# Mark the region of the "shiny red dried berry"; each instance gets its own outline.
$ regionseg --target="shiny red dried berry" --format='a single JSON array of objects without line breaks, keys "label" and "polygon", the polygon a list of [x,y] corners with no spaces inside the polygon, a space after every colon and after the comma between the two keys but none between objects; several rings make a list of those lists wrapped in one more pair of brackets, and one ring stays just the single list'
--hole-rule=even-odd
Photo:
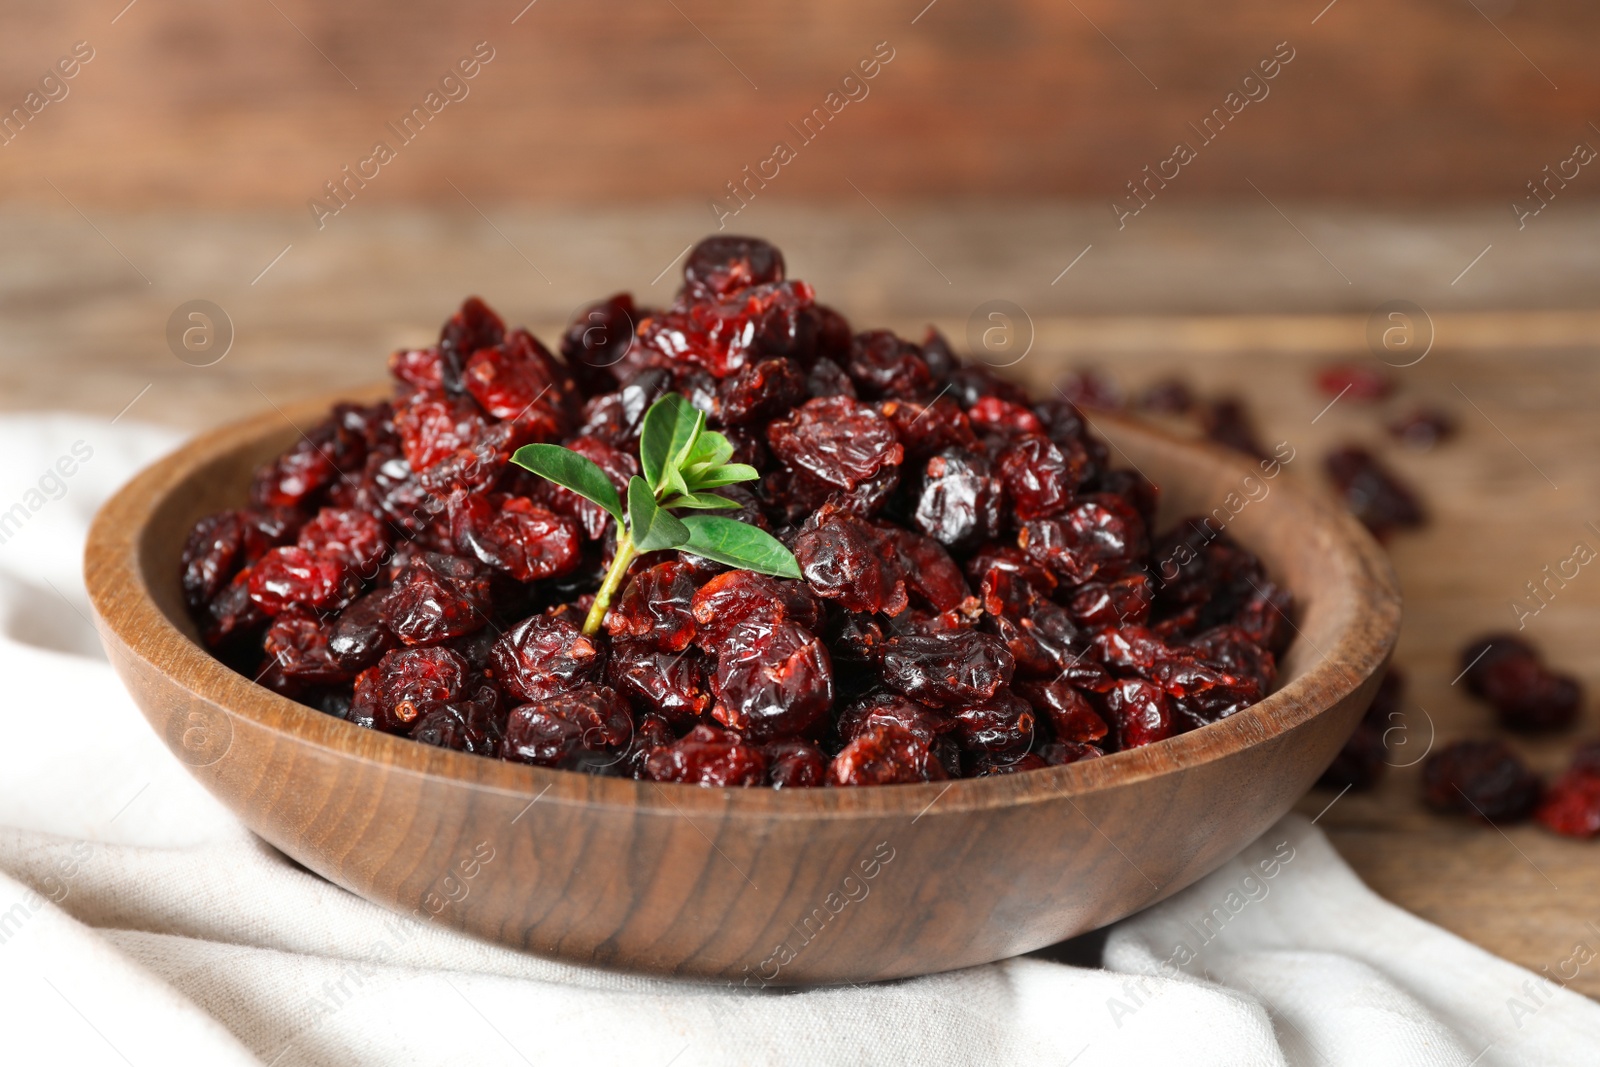
[{"label": "shiny red dried berry", "polygon": [[394,648],[398,642],[386,624],[385,606],[390,590],[383,588],[358,598],[340,613],[329,628],[328,649],[341,668],[357,672],[375,663],[380,656]]},{"label": "shiny red dried berry", "polygon": [[886,397],[913,399],[933,393],[933,376],[918,346],[897,337],[891,330],[872,330],[857,335],[854,339],[846,368],[861,396],[874,399]]},{"label": "shiny red dried berry", "polygon": [[952,549],[968,550],[997,535],[1003,524],[1004,493],[1002,483],[993,474],[988,460],[977,453],[950,449],[932,457],[926,463],[913,514],[913,522],[920,531]]},{"label": "shiny red dried berry", "polygon": [[482,414],[471,401],[464,398],[418,392],[400,401],[395,411],[395,426],[401,440],[406,460],[414,472],[421,472],[460,449],[468,448],[487,429]]},{"label": "shiny red dried berry", "polygon": [[1003,642],[992,635],[975,631],[959,631],[936,635],[903,635],[892,638],[883,646],[882,673],[886,683],[916,700],[933,705],[948,705],[985,702],[1010,683],[1015,669],[1014,658]]},{"label": "shiny red dried berry", "polygon": [[1031,705],[1008,689],[1002,689],[988,699],[978,703],[964,703],[950,708],[950,715],[956,724],[955,735],[963,749],[971,753],[990,754],[1006,754],[1016,758],[1036,741],[1037,720]]},{"label": "shiny red dried berry", "polygon": [[1000,453],[996,473],[1006,490],[1007,496],[1018,519],[1027,520],[1056,516],[1065,510],[1088,471],[1089,459],[1081,444],[1073,440],[1061,447],[1042,434],[1027,434],[1016,439]]},{"label": "shiny red dried berry", "polygon": [[390,651],[373,667],[361,672],[357,679],[350,715],[351,722],[392,733],[408,733],[422,715],[438,705],[460,699],[471,672],[467,663],[455,652],[442,648],[415,648]]},{"label": "shiny red dried berry", "polygon": [[1022,401],[1012,402],[993,394],[983,396],[967,409],[968,420],[976,431],[1002,434],[1038,434],[1044,431],[1043,423]]},{"label": "shiny red dried berry", "polygon": [[793,550],[806,581],[818,596],[837,602],[848,611],[899,614],[908,604],[904,578],[892,561],[884,559],[880,553],[876,531],[855,516],[832,507],[825,507],[808,522],[794,543]]},{"label": "shiny red dried berry", "polygon": [[757,423],[783,415],[808,397],[806,375],[794,361],[782,357],[749,364],[722,381],[717,392],[718,408],[722,421],[727,425],[743,425]]},{"label": "shiny red dried berry", "polygon": [[428,552],[407,565],[396,577],[392,591],[385,604],[386,621],[391,631],[407,645],[431,645],[478,630],[488,624],[493,605],[488,569],[474,560]]},{"label": "shiny red dried berry", "polygon": [[302,608],[288,607],[274,619],[263,639],[263,651],[275,661],[279,670],[289,678],[308,683],[327,684],[351,681],[357,672],[343,664],[329,649],[330,630],[324,621],[315,614]]},{"label": "shiny red dried berry", "polygon": [[773,244],[759,238],[719,235],[702,240],[690,252],[684,263],[684,297],[693,301],[723,300],[749,287],[780,282],[785,278],[784,256]]},{"label": "shiny red dried berry", "polygon": [[[628,481],[640,472],[635,457],[597,438],[581,436],[566,442],[564,446],[598,465],[621,494],[625,495]],[[588,540],[599,540],[613,521],[611,517],[601,506],[549,482],[543,482],[546,487],[544,499],[552,511],[577,519]]]},{"label": "shiny red dried berry", "polygon": [[587,686],[567,692],[552,694],[526,705],[513,708],[508,714],[500,752],[504,759],[541,766],[594,770],[619,763],[622,757],[605,756],[630,743],[633,727],[626,702],[606,686]]},{"label": "shiny red dried berry", "polygon": [[605,620],[607,632],[614,638],[630,638],[642,641],[661,651],[675,652],[686,648],[695,637],[696,623],[691,604],[696,594],[696,585],[692,569],[685,562],[669,561],[641,570],[631,577]]},{"label": "shiny red dried berry", "polygon": [[634,640],[619,640],[612,643],[606,669],[609,683],[641,712],[657,713],[679,730],[700,721],[713,703],[703,657],[697,650],[690,649],[679,652],[660,651],[645,642]]},{"label": "shiny red dried berry", "polygon": [[357,509],[324,508],[300,529],[297,544],[301,548],[341,559],[352,570],[364,577],[371,577],[389,549],[388,531],[380,520],[368,513]]},{"label": "shiny red dried berry", "polygon": [[892,399],[880,402],[878,410],[893,426],[897,436],[905,448],[908,460],[923,461],[935,454],[950,449],[976,451],[979,445],[967,416],[953,399],[945,395],[925,404],[914,400]]},{"label": "shiny red dried berry", "polygon": [[1106,569],[1130,567],[1147,549],[1144,520],[1127,501],[1113,494],[1095,494],[1081,500],[1060,518],[1032,520],[1022,524],[1017,543],[1034,558],[1071,583],[1087,581]]},{"label": "shiny red dried berry", "polygon": [[783,580],[746,570],[726,571],[709,580],[692,595],[691,610],[696,625],[695,642],[705,651],[715,653],[726,643],[735,628],[745,623],[770,627],[788,619],[816,633],[823,623],[822,606],[803,583]]},{"label": "shiny red dried berry", "polygon": [[348,603],[359,591],[348,566],[340,557],[323,552],[313,552],[293,545],[269,550],[250,570],[249,596],[267,615],[275,615],[292,605],[319,611],[335,611]]},{"label": "shiny red dried berry", "polygon": [[466,753],[485,756],[499,755],[504,726],[499,710],[499,699],[496,691],[491,685],[481,685],[470,699],[462,699],[436,705],[421,715],[413,725],[409,736],[415,741]]},{"label": "shiny red dried berry", "polygon": [[1164,740],[1174,733],[1170,704],[1159,686],[1151,682],[1137,679],[1124,679],[1116,682],[1105,696],[1107,716],[1118,750],[1122,751]]},{"label": "shiny red dried berry", "polygon": [[795,410],[788,419],[771,423],[766,434],[775,455],[790,469],[804,472],[831,485],[851,489],[889,467],[899,466],[905,453],[890,423],[872,408],[844,396],[810,400]]},{"label": "shiny red dried berry", "polygon": [[1047,718],[1057,739],[1061,741],[1082,742],[1098,742],[1107,736],[1108,726],[1081,692],[1064,680],[1057,679],[1045,682],[1018,681],[1015,688],[1036,710]]},{"label": "shiny red dried berry", "polygon": [[889,722],[868,727],[852,740],[835,756],[828,769],[828,783],[837,786],[863,786],[938,781],[948,777],[944,769],[932,756],[929,744],[905,729]]},{"label": "shiny red dried berry", "polygon": [[743,625],[734,631],[719,653],[711,684],[718,700],[711,713],[721,723],[756,741],[803,734],[816,725],[833,705],[833,664],[825,645],[809,631],[792,623],[782,622],[772,626]]},{"label": "shiny red dried berry", "polygon": [[580,562],[581,542],[577,522],[539,506],[526,498],[504,494],[466,497],[451,509],[451,532],[456,547],[488,565],[507,572],[518,581],[531,582],[570,574]]},{"label": "shiny red dried berry", "polygon": [[774,788],[810,788],[823,786],[829,762],[817,746],[803,739],[786,739],[770,742],[762,748],[768,763],[768,783]]},{"label": "shiny red dried berry", "polygon": [[708,725],[699,725],[673,744],[654,750],[645,761],[645,776],[654,781],[696,784],[707,787],[752,786],[763,784],[767,770],[767,759],[761,749],[744,742],[739,736]]},{"label": "shiny red dried berry", "polygon": [[603,649],[569,620],[557,616],[537,615],[526,619],[501,637],[493,647],[491,657],[496,677],[506,691],[529,701],[538,701],[549,695],[572,690],[599,681],[604,667]]}]

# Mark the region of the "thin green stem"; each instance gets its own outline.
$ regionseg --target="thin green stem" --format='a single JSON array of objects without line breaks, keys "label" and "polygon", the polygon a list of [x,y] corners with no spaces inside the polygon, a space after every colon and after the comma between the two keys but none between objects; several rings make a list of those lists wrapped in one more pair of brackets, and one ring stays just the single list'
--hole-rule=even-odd
[{"label": "thin green stem", "polygon": [[610,604],[620,587],[631,563],[637,555],[630,532],[624,524],[619,524],[616,552],[583,626],[582,631],[585,635],[591,635],[599,631]]}]

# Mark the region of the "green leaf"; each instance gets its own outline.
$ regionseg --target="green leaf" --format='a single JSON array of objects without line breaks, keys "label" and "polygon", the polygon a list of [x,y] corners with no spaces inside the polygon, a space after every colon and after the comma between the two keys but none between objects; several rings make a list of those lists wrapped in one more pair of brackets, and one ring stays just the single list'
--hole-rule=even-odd
[{"label": "green leaf", "polygon": [[707,492],[705,493],[692,493],[677,495],[662,502],[660,506],[666,508],[715,509],[736,508],[741,506],[738,502],[717,494]]},{"label": "green leaf", "polygon": [[703,471],[726,464],[733,454],[733,446],[724,435],[714,431],[703,431],[686,456],[681,466],[687,475],[692,471]]},{"label": "green leaf", "polygon": [[681,520],[689,534],[684,550],[724,564],[780,577],[799,579],[802,575],[797,560],[782,543],[757,527],[731,519],[707,515],[690,515]]},{"label": "green leaf", "polygon": [[704,423],[704,416],[685,397],[671,392],[655,402],[647,412],[641,425],[640,446],[641,467],[646,481],[651,489],[658,492],[682,481],[677,460],[681,453],[692,446]]},{"label": "green leaf", "polygon": [[628,485],[628,506],[630,530],[636,551],[643,553],[682,546],[690,540],[690,532],[684,522],[657,505],[653,491],[643,478],[634,475]]},{"label": "green leaf", "polygon": [[534,444],[521,447],[511,458],[514,463],[571,491],[599,505],[614,517],[619,524],[624,520],[624,513],[618,492],[602,469],[581,454],[559,446],[547,444]]},{"label": "green leaf", "polygon": [[756,468],[743,464],[723,464],[704,473],[687,478],[689,490],[695,491],[727,485],[745,481],[758,480],[760,475]]}]

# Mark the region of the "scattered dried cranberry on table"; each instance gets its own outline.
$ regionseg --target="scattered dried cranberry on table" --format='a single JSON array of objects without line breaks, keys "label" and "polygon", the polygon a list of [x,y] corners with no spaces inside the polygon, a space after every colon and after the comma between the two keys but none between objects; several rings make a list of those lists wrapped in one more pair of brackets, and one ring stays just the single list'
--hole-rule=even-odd
[{"label": "scattered dried cranberry on table", "polygon": [[1521,732],[1548,732],[1566,728],[1576,720],[1583,698],[1583,687],[1573,676],[1548,671],[1536,649],[1513,635],[1497,634],[1475,640],[1464,649],[1461,657],[1463,678],[1470,692],[1485,699],[1495,708],[1500,724],[1510,730]]},{"label": "scattered dried cranberry on table", "polygon": [[1543,787],[1539,776],[1527,767],[1503,740],[1459,740],[1430,754],[1423,767],[1424,799],[1430,807],[1440,812],[1462,814],[1493,823],[1517,822],[1527,818],[1540,803]]},{"label": "scattered dried cranberry on table", "polygon": [[1347,446],[1329,453],[1324,460],[1325,471],[1349,510],[1382,542],[1397,529],[1421,527],[1427,521],[1427,511],[1416,493],[1363,447]]},{"label": "scattered dried cranberry on table", "polygon": [[1370,364],[1345,362],[1328,365],[1319,370],[1316,376],[1317,387],[1324,394],[1333,398],[1343,397],[1355,401],[1376,401],[1388,395],[1394,390],[1394,381],[1387,373]]},{"label": "scattered dried cranberry on table", "polygon": [[[622,293],[581,312],[555,354],[472,297],[445,325],[436,344],[393,355],[394,399],[343,405],[253,478],[248,506],[201,520],[183,550],[182,586],[205,643],[232,667],[289,697],[357,724],[460,751],[585,772],[715,786],[852,786],[1002,774],[1054,766],[1151,743],[1229,717],[1259,701],[1274,687],[1293,599],[1246,549],[1193,521],[1165,534],[1152,529],[1157,489],[1135,473],[1115,469],[1074,405],[1058,397],[1038,403],[979,363],[962,362],[933,330],[920,345],[883,331],[856,333],[803,282],[787,279],[782,254],[761,240],[715,236],[689,253],[679,294],[667,308],[644,308]],[[645,417],[672,395],[703,412],[709,460],[749,470],[752,480],[660,500],[663,528],[691,522],[684,500],[770,534],[801,578],[732,568],[686,549],[650,550],[632,510],[621,530],[612,493],[578,493],[514,455],[558,445],[633,505],[633,487],[653,484]]]}]

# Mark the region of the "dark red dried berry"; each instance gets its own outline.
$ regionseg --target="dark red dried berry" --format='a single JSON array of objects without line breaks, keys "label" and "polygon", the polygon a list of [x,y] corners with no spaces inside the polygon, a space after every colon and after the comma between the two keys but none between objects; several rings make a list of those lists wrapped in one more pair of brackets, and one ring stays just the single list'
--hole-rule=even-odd
[{"label": "dark red dried berry", "polygon": [[844,396],[810,400],[795,410],[788,419],[771,423],[766,434],[775,455],[791,470],[802,471],[830,485],[851,489],[889,467],[897,467],[905,455],[891,424],[872,408]]},{"label": "dark red dried berry", "polygon": [[719,414],[726,425],[743,425],[756,423],[783,415],[809,395],[806,376],[794,361],[778,357],[747,365],[722,381],[717,392]]},{"label": "dark red dried berry", "polygon": [[1098,758],[1104,755],[1103,751],[1094,745],[1080,742],[1058,741],[1047,743],[1039,748],[1038,754],[1048,766],[1060,766],[1088,759]]},{"label": "dark red dried berry", "polygon": [[1107,715],[1116,743],[1117,750],[1121,751],[1163,740],[1174,733],[1171,710],[1166,696],[1154,682],[1135,679],[1124,679],[1116,682],[1105,696]]},{"label": "dark red dried berry", "polygon": [[700,652],[692,649],[679,652],[660,651],[647,643],[635,640],[613,641],[607,663],[607,677],[613,687],[641,711],[659,714],[675,727],[681,729],[700,721],[713,703],[705,665]]},{"label": "dark red dried berry", "polygon": [[1325,457],[1325,469],[1350,511],[1381,540],[1396,530],[1419,527],[1427,521],[1426,511],[1416,494],[1365,449],[1352,446],[1336,450]]},{"label": "dark red dried berry", "polygon": [[993,394],[981,397],[967,409],[968,420],[977,431],[1001,434],[1039,434],[1044,432],[1044,427],[1038,416],[1027,407],[1024,401],[1012,401]]},{"label": "dark red dried berry", "polygon": [[409,735],[415,741],[476,755],[494,756],[499,754],[504,728],[499,711],[499,696],[491,685],[481,685],[473,697],[436,705],[421,715],[414,724]]},{"label": "dark red dried berry", "polygon": [[744,742],[738,735],[707,725],[698,725],[674,744],[654,750],[645,761],[645,776],[654,781],[696,784],[707,787],[750,786],[763,784],[767,770],[767,759],[762,750]]},{"label": "dark red dried berry", "polygon": [[1060,518],[1026,521],[1019,532],[1018,545],[1069,583],[1086,582],[1107,568],[1130,568],[1147,549],[1144,520],[1123,497],[1102,493],[1083,498]]},{"label": "dark red dried berry", "polygon": [[696,624],[695,641],[704,650],[714,653],[724,646],[735,628],[745,623],[770,627],[784,620],[790,620],[814,632],[821,628],[823,617],[820,604],[803,583],[782,580],[746,570],[732,570],[712,578],[693,594],[690,610]]},{"label": "dark red dried berry", "polygon": [[808,522],[794,543],[793,550],[806,580],[816,595],[837,602],[848,611],[899,614],[908,604],[905,582],[896,565],[881,556],[877,531],[853,515],[832,507],[825,507]]},{"label": "dark red dried berry", "polygon": [[269,550],[250,570],[249,596],[267,615],[275,615],[292,605],[318,611],[337,611],[354,598],[359,589],[352,576],[348,564],[340,557],[323,552],[314,552],[293,545]]},{"label": "dark red dried berry", "polygon": [[401,440],[406,460],[414,473],[423,471],[460,449],[468,448],[487,429],[482,414],[470,399],[418,392],[399,402],[395,412],[395,426]]},{"label": "dark red dried berry", "polygon": [[604,757],[628,744],[632,737],[633,725],[626,702],[612,690],[604,686],[587,686],[567,692],[554,694],[512,709],[507,717],[500,755],[509,760],[542,766],[593,770],[620,762],[624,756]]},{"label": "dark red dried berry", "polygon": [[977,704],[989,700],[1010,683],[1015,669],[1014,657],[1001,640],[990,634],[968,630],[935,635],[903,635],[892,638],[883,646],[882,673],[886,683],[918,701],[933,705]]},{"label": "dark red dried berry", "polygon": [[1440,812],[1464,814],[1492,823],[1510,823],[1526,819],[1540,802],[1543,786],[1539,776],[1527,768],[1505,742],[1496,739],[1458,741],[1432,753],[1423,766],[1424,798],[1429,806]]},{"label": "dark red dried berry", "polygon": [[300,529],[297,544],[301,548],[341,559],[349,568],[364,577],[370,577],[389,550],[388,532],[381,521],[367,512],[355,509],[324,508]]},{"label": "dark red dried berry", "polygon": [[351,681],[357,672],[344,664],[331,651],[329,645],[330,631],[324,621],[315,614],[303,608],[289,607],[276,617],[263,638],[263,649],[286,677],[306,683],[327,684]]},{"label": "dark red dried berry", "polygon": [[810,788],[824,785],[829,761],[815,744],[802,739],[785,739],[771,742],[764,746],[763,752],[768,761],[768,783],[775,788]]},{"label": "dark red dried berry", "polygon": [[759,238],[720,235],[704,239],[690,251],[683,268],[684,296],[693,301],[723,300],[749,287],[784,281],[785,263],[781,252],[770,243]]},{"label": "dark red dried berry", "polygon": [[535,504],[526,498],[504,494],[466,497],[451,509],[451,532],[456,547],[488,565],[507,572],[518,581],[529,582],[570,574],[579,564],[581,544],[577,522]]},{"label": "dark red dried berry", "polygon": [[1186,381],[1180,378],[1165,378],[1151,384],[1138,395],[1137,406],[1144,410],[1160,414],[1178,415],[1190,412],[1195,406],[1196,401],[1192,390]]},{"label": "dark red dried berry", "polygon": [[940,763],[932,757],[929,744],[905,729],[889,722],[866,728],[840,751],[828,768],[828,784],[839,786],[883,785],[943,780],[947,775]]},{"label": "dark red dried berry", "polygon": [[1029,434],[1016,439],[1000,454],[996,472],[1006,490],[1007,497],[1018,520],[1030,520],[1058,515],[1067,508],[1088,470],[1088,457],[1082,446],[1073,440],[1063,448],[1041,434]]},{"label": "dark red dried berry", "polygon": [[1080,691],[1064,680],[1057,679],[1045,682],[1018,681],[1016,690],[1039,712],[1048,718],[1057,740],[1076,742],[1100,742],[1108,733],[1107,724]]},{"label": "dark red dried berry", "polygon": [[1062,378],[1057,388],[1062,397],[1079,408],[1087,408],[1093,410],[1115,410],[1123,405],[1122,392],[1115,381],[1094,368],[1080,368]]},{"label": "dark red dried berry", "polygon": [[1004,499],[1002,483],[993,474],[988,460],[974,452],[948,450],[928,459],[913,513],[913,522],[920,531],[952,549],[968,550],[997,535],[1002,528]]},{"label": "dark red dried berry", "polygon": [[833,705],[833,664],[824,644],[808,630],[787,621],[770,626],[745,624],[735,630],[719,653],[711,684],[718,700],[711,713],[720,722],[755,741],[804,734],[816,725]]},{"label": "dark red dried berry", "polygon": [[328,639],[329,652],[343,669],[357,671],[372,665],[381,656],[395,647],[397,640],[387,626],[385,607],[390,590],[383,588],[358,598],[340,613],[330,627]]},{"label": "dark red dried berry", "polygon": [[929,395],[933,392],[933,375],[918,346],[899,338],[889,330],[872,330],[857,335],[854,339],[846,369],[862,396],[875,399],[887,397],[913,399]]},{"label": "dark red dried berry", "polygon": [[407,645],[431,645],[478,630],[488,624],[493,605],[488,568],[473,560],[428,551],[409,564],[396,577],[391,594],[384,605],[388,628]]},{"label": "dark red dried berry", "polygon": [[632,576],[604,621],[608,633],[615,638],[630,638],[642,641],[661,651],[675,652],[686,648],[696,635],[696,624],[691,604],[696,594],[696,584],[692,570],[685,562],[669,561],[641,570]]},{"label": "dark red dried berry", "polygon": [[566,618],[537,614],[525,620],[509,631],[493,646],[491,657],[497,679],[507,691],[528,701],[538,701],[549,695],[573,690],[598,681],[604,668],[603,649]]},{"label": "dark red dried berry", "polygon": [[414,648],[388,652],[375,666],[361,672],[357,680],[349,718],[358,724],[392,733],[408,734],[419,718],[439,705],[460,699],[470,675],[470,667],[457,653],[445,648]]},{"label": "dark red dried berry", "polygon": [[1036,741],[1037,721],[1032,706],[1008,689],[1002,689],[986,700],[976,703],[963,703],[949,708],[950,714],[955,723],[955,734],[963,749],[973,753],[1008,754],[1014,757],[1027,750]]}]

